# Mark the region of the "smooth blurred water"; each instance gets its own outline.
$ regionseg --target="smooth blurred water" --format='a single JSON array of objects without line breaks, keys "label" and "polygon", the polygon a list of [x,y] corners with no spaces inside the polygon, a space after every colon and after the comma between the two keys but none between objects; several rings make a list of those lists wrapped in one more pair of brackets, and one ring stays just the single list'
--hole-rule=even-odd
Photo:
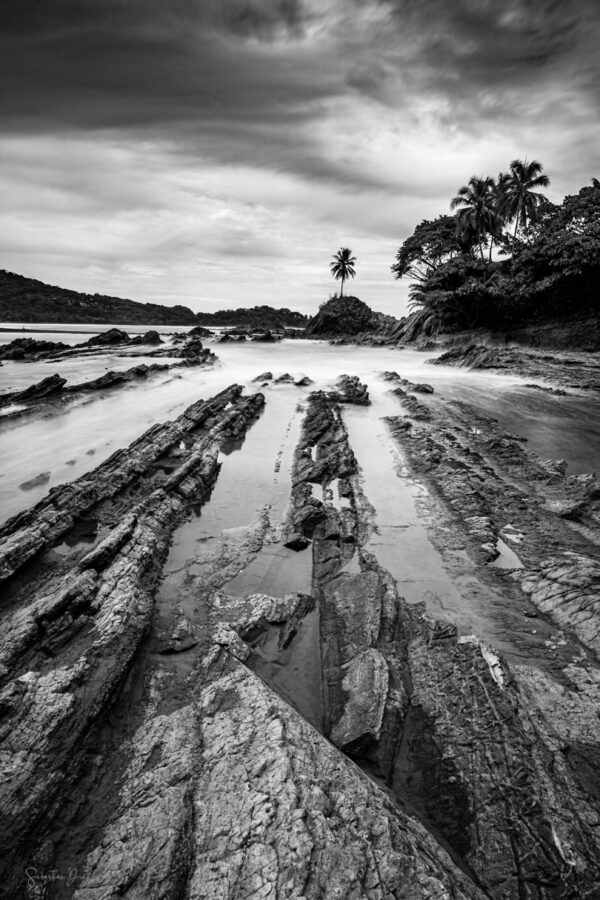
[{"label": "smooth blurred water", "polygon": [[155,330],[162,334],[172,334],[176,332],[187,332],[192,326],[171,326],[167,325],[153,326],[135,324],[117,325],[113,323],[75,324],[52,323],[48,324],[40,323],[0,322],[0,344],[6,344],[17,338],[24,338],[29,337],[39,340],[54,340],[70,345],[83,342],[93,335],[115,328],[125,331],[131,336],[144,333],[151,330]]},{"label": "smooth blurred water", "polygon": [[[219,356],[219,364],[209,368],[176,369],[138,383],[66,404],[60,411],[0,424],[0,506],[2,520],[36,502],[53,486],[87,472],[120,447],[124,447],[153,424],[175,417],[199,397],[207,398],[231,383],[241,383],[251,390],[263,389],[268,399],[276,391],[282,402],[282,415],[287,415],[310,390],[332,386],[341,373],[358,375],[374,396],[383,396],[391,386],[380,378],[381,372],[390,369],[411,380],[431,383],[440,396],[465,400],[478,409],[499,419],[505,428],[527,437],[531,448],[544,457],[566,458],[573,473],[600,469],[600,399],[581,394],[561,398],[526,389],[519,378],[474,372],[450,367],[431,367],[426,361],[436,354],[403,349],[337,346],[318,341],[288,340],[273,344],[256,342],[222,343],[205,341]],[[120,357],[118,352],[62,361],[28,363],[7,361],[0,370],[1,390],[23,388],[57,371],[72,382],[93,378],[110,368],[127,368],[147,358]],[[269,384],[263,388],[252,380],[268,369],[275,377],[288,372],[296,378],[307,375],[315,382],[310,388]],[[27,490],[18,487],[42,473],[48,473],[46,482]],[[65,334],[47,334],[48,339],[63,340]],[[377,403],[370,414],[376,417]]]}]

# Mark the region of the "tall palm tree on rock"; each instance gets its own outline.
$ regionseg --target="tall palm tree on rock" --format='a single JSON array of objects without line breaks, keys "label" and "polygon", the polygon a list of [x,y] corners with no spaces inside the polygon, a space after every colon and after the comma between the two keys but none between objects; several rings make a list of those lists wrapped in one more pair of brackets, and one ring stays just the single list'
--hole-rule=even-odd
[{"label": "tall palm tree on rock", "polygon": [[343,291],[344,281],[349,277],[355,278],[355,267],[356,259],[349,248],[341,248],[333,256],[333,261],[330,265],[330,269],[332,274],[336,280],[341,279],[341,284],[340,297],[343,297]]},{"label": "tall palm tree on rock", "polygon": [[544,198],[543,194],[537,192],[536,188],[547,187],[551,181],[547,175],[542,174],[542,164],[534,160],[530,162],[516,159],[510,163],[509,181],[507,185],[506,219],[515,221],[514,235],[515,239],[520,226],[525,228],[529,222],[536,222],[539,205]]},{"label": "tall palm tree on rock", "polygon": [[488,234],[493,235],[497,233],[498,227],[498,214],[496,206],[495,183],[491,177],[481,178],[473,176],[465,186],[461,187],[451,202],[451,209],[456,211],[457,223],[462,230],[466,230],[473,234],[479,247],[480,254],[483,261],[483,244]]}]

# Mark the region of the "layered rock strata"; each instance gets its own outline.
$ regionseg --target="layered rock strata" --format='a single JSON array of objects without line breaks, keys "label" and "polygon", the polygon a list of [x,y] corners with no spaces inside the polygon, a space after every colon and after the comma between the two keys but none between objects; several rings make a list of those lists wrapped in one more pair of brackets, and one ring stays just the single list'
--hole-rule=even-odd
[{"label": "layered rock strata", "polygon": [[7,578],[36,554],[50,546],[76,526],[79,519],[101,501],[114,498],[128,486],[153,468],[174,468],[180,455],[188,456],[188,445],[194,438],[194,431],[203,427],[240,397],[243,388],[234,385],[207,401],[201,400],[191,405],[175,421],[153,426],[126,449],[118,450],[96,469],[74,481],[51,489],[47,496],[33,507],[15,516],[0,528],[0,580]]},{"label": "layered rock strata", "polygon": [[[422,821],[487,897],[500,898],[560,898],[593,896],[600,877],[597,829],[600,798],[589,775],[599,750],[596,707],[600,685],[600,673],[594,662],[584,656],[564,669],[512,665],[474,636],[460,636],[452,623],[431,620],[421,605],[409,606],[402,600],[392,579],[364,547],[368,529],[368,511],[338,409],[319,396],[313,398],[296,460],[294,498],[290,527],[313,541],[315,594],[320,604],[325,734]],[[452,499],[472,525],[483,525],[474,501],[481,503],[485,491],[470,485],[466,465],[457,466],[456,434],[438,454],[424,439],[442,433],[439,420],[426,425],[418,410],[409,430],[391,421],[397,437],[427,469],[442,467],[452,482]],[[306,488],[318,484],[325,498],[329,484],[336,481],[341,500],[319,503]],[[584,634],[571,610],[561,620],[589,646],[594,640],[594,627]],[[505,464],[508,449],[524,454],[520,442],[495,445],[498,435],[490,443]],[[487,532],[477,561],[484,566],[495,555]],[[586,590],[580,571],[571,571],[571,586],[563,589],[572,599],[575,581],[582,595]],[[545,488],[556,480],[540,464],[537,476]],[[588,624],[593,594],[587,586]],[[497,497],[511,494],[505,481]],[[495,531],[488,514],[485,527]],[[471,447],[469,455],[483,465]]]},{"label": "layered rock strata", "polygon": [[[1,693],[0,754],[3,775],[0,792],[3,823],[2,870],[4,882],[13,896],[20,896],[26,880],[21,862],[30,854],[32,868],[43,867],[57,822],[54,816],[64,800],[63,792],[73,788],[80,804],[84,801],[78,779],[87,779],[86,767],[95,765],[89,739],[98,718],[109,709],[142,644],[153,615],[154,593],[172,530],[193,505],[207,498],[219,471],[218,452],[223,442],[242,436],[263,406],[262,394],[243,397],[235,385],[214,400],[193,405],[175,422],[158,428],[77,483],[57,490],[52,498],[31,510],[13,534],[21,537],[28,528],[44,536],[38,539],[34,567],[5,584],[5,604],[0,652]],[[41,552],[57,541],[60,530],[43,532],[42,523],[52,505],[56,509],[69,490],[69,516],[84,509],[104,522],[104,534],[88,551],[75,545],[69,553]],[[180,439],[191,440],[186,452],[173,459],[173,468],[166,477],[143,479],[150,463],[155,462]],[[141,478],[136,490],[120,499],[135,476]],[[18,560],[12,547],[12,561],[22,567],[32,547]]]},{"label": "layered rock strata", "polygon": [[463,366],[474,369],[484,369],[494,372],[515,374],[527,379],[538,379],[545,383],[549,382],[556,386],[555,390],[572,389],[600,391],[600,364],[595,353],[537,350],[532,348],[512,347],[497,347],[475,344],[453,347],[431,361],[435,365]]},{"label": "layered rock strata", "polygon": [[57,407],[64,402],[88,393],[98,393],[115,388],[119,388],[131,383],[138,382],[171,369],[198,365],[211,364],[217,360],[213,354],[211,357],[193,356],[178,363],[166,363],[140,364],[123,371],[109,371],[98,377],[89,381],[68,385],[66,379],[57,374],[49,376],[21,391],[8,392],[0,395],[0,408],[15,405],[25,407],[12,411],[6,411],[0,419],[0,424],[47,409],[53,404]]},{"label": "layered rock strata", "polygon": [[[571,590],[587,591],[587,602],[560,600],[568,648],[527,664],[427,613],[424,603],[408,604],[377,557],[376,522],[347,433],[340,399],[319,391],[309,397],[291,474],[291,502],[281,535],[266,511],[253,526],[207,535],[192,516],[207,499],[219,471],[219,450],[243,435],[265,403],[261,394],[244,397],[237,385],[147,434],[86,477],[62,488],[8,524],[4,541],[16,540],[6,558],[0,733],[4,834],[0,867],[7,896],[106,900],[110,898],[298,898],[434,900],[590,900],[600,884],[600,794],[594,772],[599,753],[597,714],[600,685],[592,636],[572,610],[594,609],[588,581],[596,557],[597,491],[593,478],[566,479],[562,466],[538,461],[515,439],[464,406],[408,395],[397,378],[399,415],[387,423],[413,473],[430,487],[430,540],[455,552],[471,575],[444,562],[466,599],[483,603],[486,590],[546,615],[527,590],[548,545],[561,563],[553,582],[562,592],[570,552],[586,558],[587,572],[566,573]],[[312,590],[272,596],[238,588],[247,566],[286,543],[291,549],[276,556],[283,571],[310,555]],[[321,687],[318,715],[304,715],[300,696],[309,677]],[[519,549],[519,566],[497,568],[500,536]],[[296,653],[303,666],[283,684],[282,674]],[[184,549],[166,557],[172,533]],[[53,882],[35,881],[50,870],[61,876]],[[67,507],[75,517],[69,527],[59,516]],[[398,555],[407,552],[399,530]]]}]

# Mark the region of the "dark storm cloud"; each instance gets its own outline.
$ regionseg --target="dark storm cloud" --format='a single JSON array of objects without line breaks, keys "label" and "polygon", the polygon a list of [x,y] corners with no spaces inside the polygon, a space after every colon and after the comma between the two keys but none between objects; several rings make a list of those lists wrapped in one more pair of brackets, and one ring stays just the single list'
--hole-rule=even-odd
[{"label": "dark storm cloud", "polygon": [[5,0],[0,6],[0,79],[3,86],[0,108],[5,131],[47,131],[107,128],[149,129],[164,138],[194,142],[200,154],[215,150],[215,137],[222,136],[224,157],[241,159],[246,138],[252,155],[267,164],[291,165],[315,177],[334,175],[327,160],[318,161],[301,127],[323,116],[322,105],[359,95],[389,107],[415,109],[430,97],[461,105],[461,115],[492,117],[510,112],[510,91],[520,92],[519,104],[557,80],[563,91],[597,89],[600,64],[595,48],[599,33],[600,5],[593,0],[350,0],[310,5],[309,0],[125,0]]},{"label": "dark storm cloud", "polygon": [[306,10],[300,0],[276,0],[276,2],[241,0],[223,5],[222,10],[223,23],[231,32],[248,37],[257,37],[262,39],[271,40],[283,36],[298,38],[303,36],[307,18]]},{"label": "dark storm cloud", "polygon": [[407,85],[423,90],[434,90],[450,98],[468,98],[474,103],[487,95],[497,90],[500,100],[504,91],[515,89],[526,93],[562,79],[590,92],[597,100],[600,59],[597,49],[600,32],[600,4],[595,0],[380,0],[377,6],[388,14],[385,24],[393,28],[394,38],[386,41],[387,50],[375,63],[369,76],[362,76],[366,87],[383,89],[390,73],[390,62],[395,59],[397,66],[405,71]]},{"label": "dark storm cloud", "polygon": [[[552,179],[552,200],[574,190],[596,173],[600,20],[599,0],[307,0],[0,0],[0,228],[4,265],[53,283],[146,299],[197,300],[199,292],[230,305],[242,292],[250,302],[265,302],[265,265],[272,291],[305,306],[322,299],[329,273],[322,256],[337,246],[352,246],[361,260],[361,283],[377,287],[370,303],[379,309],[386,290],[392,312],[399,287],[388,275],[395,248],[421,218],[437,215],[472,173],[493,174],[518,155],[541,159]],[[232,265],[240,254],[253,266]]]},{"label": "dark storm cloud", "polygon": [[33,4],[3,4],[0,8],[0,73],[3,85],[2,108],[5,123],[41,129],[61,126],[102,127],[126,124],[158,124],[185,118],[192,122],[229,117],[252,119],[257,115],[284,117],[287,111],[282,99],[287,98],[296,105],[322,94],[312,78],[289,68],[283,56],[264,57],[256,46],[243,42],[240,37],[271,38],[301,31],[301,6],[293,0],[281,0],[276,4],[234,0],[223,3],[195,3],[185,0],[170,3],[69,0],[41,0]]}]

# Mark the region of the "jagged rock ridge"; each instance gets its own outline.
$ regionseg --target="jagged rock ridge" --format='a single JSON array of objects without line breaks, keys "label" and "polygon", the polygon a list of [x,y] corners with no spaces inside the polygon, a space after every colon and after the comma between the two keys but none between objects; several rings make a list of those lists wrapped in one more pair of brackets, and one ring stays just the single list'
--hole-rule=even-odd
[{"label": "jagged rock ridge", "polygon": [[[560,466],[541,462],[465,405],[412,396],[417,386],[386,372],[398,396],[398,415],[387,423],[415,474],[429,483],[439,516],[431,516],[432,541],[451,534],[467,552],[462,589],[473,603],[486,592],[534,606],[562,622],[580,662],[567,664],[567,649],[526,665],[428,615],[423,604],[408,605],[370,543],[376,525],[344,420],[344,403],[368,400],[367,386],[347,375],[336,392],[309,395],[291,474],[291,503],[281,533],[266,511],[254,526],[202,539],[195,519],[220,475],[219,450],[241,440],[265,405],[263,394],[244,395],[238,385],[192,406],[174,422],[156,426],[95,470],[10,521],[2,530],[4,587],[0,743],[3,770],[11,776],[0,784],[0,800],[5,828],[0,864],[7,897],[24,894],[23,868],[77,872],[71,884],[49,885],[48,899],[262,897],[541,900],[593,897],[599,878],[599,801],[590,776],[598,753],[597,704],[600,682],[593,652],[598,611],[591,599],[598,550],[588,536],[597,528],[597,488],[590,479],[566,480]],[[272,596],[234,589],[237,576],[263,557],[295,570],[293,559],[311,563],[311,590]],[[523,567],[494,572],[498,537],[521,534]],[[293,694],[316,668],[323,706],[309,723]],[[284,694],[280,671],[313,635],[313,654]],[[554,530],[565,556],[546,567],[537,564]],[[184,559],[167,556],[170,536],[182,540]],[[524,495],[536,502],[530,514],[522,509]],[[92,529],[91,544],[73,539]]]}]

